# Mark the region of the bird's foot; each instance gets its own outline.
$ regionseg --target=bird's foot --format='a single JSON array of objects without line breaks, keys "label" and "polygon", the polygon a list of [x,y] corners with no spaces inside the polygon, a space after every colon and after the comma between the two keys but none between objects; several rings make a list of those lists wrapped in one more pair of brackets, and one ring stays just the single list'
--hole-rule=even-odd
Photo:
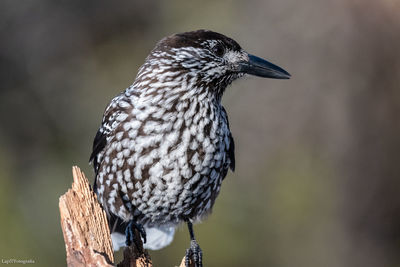
[{"label": "bird's foot", "polygon": [[143,243],[146,243],[146,233],[143,226],[142,225],[137,223],[132,220],[131,219],[128,224],[125,231],[126,239],[126,246],[131,246],[131,245],[133,242],[140,251],[142,246],[141,246],[140,242],[137,238],[135,234],[135,229],[137,229],[139,233],[139,237],[143,238]]},{"label": "bird's foot", "polygon": [[186,250],[185,261],[185,263],[186,267],[189,267],[191,257],[193,259],[195,267],[202,267],[202,251],[196,240],[191,240],[191,244],[189,249]]}]

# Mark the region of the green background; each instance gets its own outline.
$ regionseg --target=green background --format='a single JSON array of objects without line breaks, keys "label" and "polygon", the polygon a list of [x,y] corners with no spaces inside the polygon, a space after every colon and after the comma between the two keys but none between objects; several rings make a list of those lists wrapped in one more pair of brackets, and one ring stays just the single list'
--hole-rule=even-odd
[{"label": "green background", "polygon": [[[292,80],[282,81],[249,77],[236,82],[226,90],[223,101],[229,115],[231,128],[236,141],[236,171],[226,178],[212,215],[201,224],[195,226],[196,235],[203,251],[205,266],[343,266],[400,266],[400,87],[400,29],[399,2],[394,0],[318,0],[180,1],[29,1],[1,0],[0,5],[0,78],[0,258],[32,259],[40,266],[65,266],[65,250],[59,221],[58,198],[71,186],[71,165],[79,165],[93,183],[93,172],[88,163],[93,138],[100,123],[103,111],[110,99],[132,83],[138,68],[158,40],[173,33],[204,28],[220,32],[237,40],[248,52],[272,61],[292,73]],[[151,252],[155,266],[173,266],[179,264],[190,241],[186,227],[180,227],[174,242],[164,250]]]}]

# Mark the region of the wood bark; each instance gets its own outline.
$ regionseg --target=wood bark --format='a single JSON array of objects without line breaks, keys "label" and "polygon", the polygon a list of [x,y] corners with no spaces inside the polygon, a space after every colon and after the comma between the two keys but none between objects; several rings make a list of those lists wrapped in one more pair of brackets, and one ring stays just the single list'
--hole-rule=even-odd
[{"label": "wood bark", "polygon": [[[61,223],[66,248],[67,262],[68,267],[85,266],[99,266],[110,267],[115,265],[112,244],[107,218],[105,213],[98,201],[96,196],[83,172],[78,167],[74,166],[72,170],[73,174],[73,179],[72,188],[59,198],[59,204]],[[116,264],[119,267],[153,267],[152,262],[148,253],[140,242],[138,249],[135,245],[130,247],[126,247],[123,254],[124,258],[120,263]],[[180,267],[185,267],[185,256],[181,262]],[[135,232],[137,240],[141,240],[138,231]],[[189,267],[194,266],[191,260]]]}]

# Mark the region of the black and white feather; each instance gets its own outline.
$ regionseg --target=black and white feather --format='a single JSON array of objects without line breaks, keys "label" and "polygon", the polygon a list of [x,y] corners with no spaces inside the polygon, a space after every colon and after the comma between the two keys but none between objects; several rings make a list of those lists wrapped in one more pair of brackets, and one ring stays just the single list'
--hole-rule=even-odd
[{"label": "black and white feather", "polygon": [[227,114],[221,103],[221,98],[226,87],[234,80],[242,76],[243,72],[238,71],[240,62],[249,61],[249,55],[233,40],[223,35],[209,31],[202,30],[169,36],[161,40],[151,52],[141,67],[133,84],[110,102],[104,113],[102,124],[95,137],[91,159],[95,168],[96,178],[95,186],[98,197],[110,220],[113,233],[114,249],[125,242],[123,232],[127,222],[133,220],[143,225],[147,231],[148,240],[145,246],[151,249],[158,249],[167,245],[172,241],[175,227],[185,220],[196,222],[200,220],[210,212],[229,168],[235,170],[234,142],[229,127]]}]

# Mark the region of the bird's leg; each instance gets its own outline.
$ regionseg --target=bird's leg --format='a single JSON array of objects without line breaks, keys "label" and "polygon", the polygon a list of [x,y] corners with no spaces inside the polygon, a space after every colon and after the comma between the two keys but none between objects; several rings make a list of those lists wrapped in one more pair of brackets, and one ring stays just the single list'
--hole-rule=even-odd
[{"label": "bird's leg", "polygon": [[189,267],[189,262],[191,257],[193,257],[193,259],[195,267],[202,267],[202,251],[195,238],[193,230],[193,226],[191,222],[188,220],[186,220],[188,227],[191,241],[190,246],[186,251],[185,259],[185,263],[186,267]]},{"label": "bird's leg", "polygon": [[126,239],[126,245],[129,246],[130,246],[133,242],[140,251],[140,245],[139,240],[137,240],[134,230],[136,229],[139,231],[140,235],[143,239],[143,243],[146,243],[146,233],[143,226],[140,224],[139,224],[132,220],[130,220],[127,226],[125,231]]},{"label": "bird's leg", "polygon": [[[139,240],[137,240],[134,229],[137,229],[139,233],[139,238],[142,237],[143,239],[143,243],[146,243],[146,233],[143,226],[132,219],[133,220],[130,220],[125,230],[126,240],[125,242],[128,247],[133,243],[135,243],[136,247],[140,250],[140,244]],[[123,202],[125,208],[133,215],[134,212],[129,202],[129,198],[121,191],[119,191],[119,194]]]}]

